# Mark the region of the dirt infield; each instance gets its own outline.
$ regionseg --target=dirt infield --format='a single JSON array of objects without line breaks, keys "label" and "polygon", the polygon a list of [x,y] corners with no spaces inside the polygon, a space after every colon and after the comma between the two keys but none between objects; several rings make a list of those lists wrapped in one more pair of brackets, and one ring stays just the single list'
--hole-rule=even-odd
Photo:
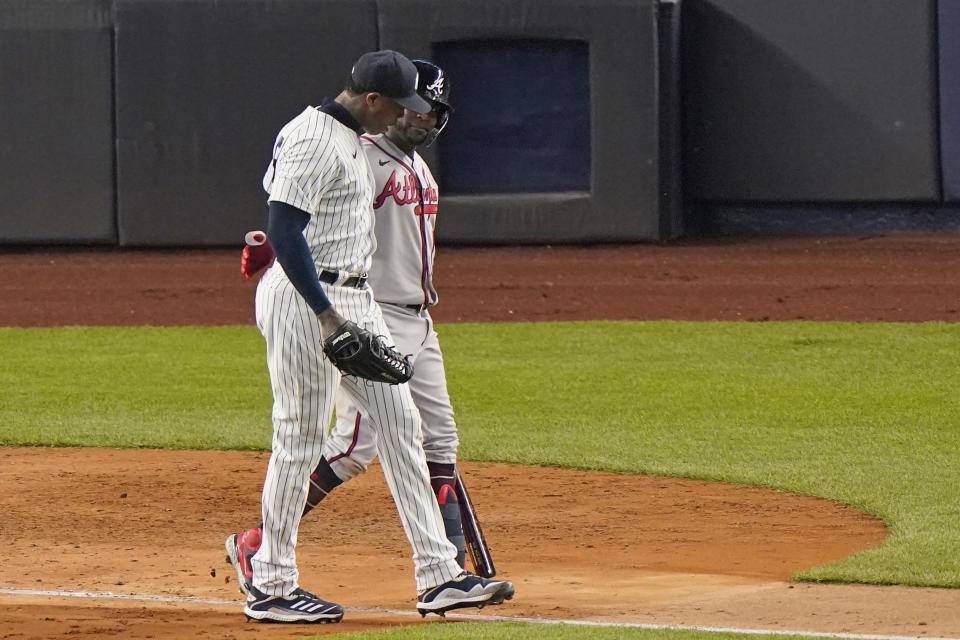
[{"label": "dirt infield", "polygon": [[[0,536],[7,543],[0,580],[0,638],[248,638],[293,637],[422,623],[415,614],[410,552],[378,469],[336,491],[302,526],[298,550],[304,585],[350,608],[343,624],[323,627],[245,624],[232,570],[223,562],[222,541],[228,532],[254,523],[267,454],[191,452],[0,448]],[[884,524],[841,504],[786,493],[692,481],[494,464],[464,463],[502,574],[517,582],[517,599],[483,614],[517,617],[960,638],[960,590],[789,584],[790,573],[882,543]],[[722,240],[657,245],[587,248],[444,249],[439,255],[437,280],[442,299],[434,315],[439,322],[601,319],[779,320],[956,321],[960,308],[960,235],[920,235]],[[253,285],[239,277],[237,251],[22,251],[0,250],[0,326],[55,326],[67,324],[251,324]],[[55,591],[91,596],[111,592],[124,598],[68,597]]]}]

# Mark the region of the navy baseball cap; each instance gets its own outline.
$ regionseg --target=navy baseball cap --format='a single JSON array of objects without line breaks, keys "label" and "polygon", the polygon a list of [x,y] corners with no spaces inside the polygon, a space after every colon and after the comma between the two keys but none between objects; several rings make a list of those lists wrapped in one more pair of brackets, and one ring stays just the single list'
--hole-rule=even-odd
[{"label": "navy baseball cap", "polygon": [[368,92],[376,92],[396,102],[407,109],[422,114],[429,113],[433,107],[417,93],[418,71],[415,65],[403,55],[393,50],[381,50],[364,54],[356,62],[351,71],[351,76],[354,86]]}]

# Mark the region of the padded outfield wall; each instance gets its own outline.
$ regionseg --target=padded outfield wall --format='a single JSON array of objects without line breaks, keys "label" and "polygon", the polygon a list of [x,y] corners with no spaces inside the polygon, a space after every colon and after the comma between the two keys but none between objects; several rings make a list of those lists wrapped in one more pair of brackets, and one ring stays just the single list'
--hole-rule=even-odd
[{"label": "padded outfield wall", "polygon": [[960,36],[960,3],[955,0],[940,0],[938,11],[938,28],[940,92],[940,112],[943,195],[947,202],[960,202]]},{"label": "padded outfield wall", "polygon": [[765,233],[960,229],[960,214],[943,207],[943,182],[958,184],[955,169],[960,153],[960,94],[956,90],[960,69],[955,34],[960,25],[956,0],[942,0],[938,6],[954,23],[938,20],[937,0],[684,0],[683,45],[685,195],[695,215],[688,215],[687,226],[706,232]]},{"label": "padded outfield wall", "polygon": [[376,19],[374,0],[231,0],[227,2],[188,0],[116,0],[117,125],[118,225],[122,246],[241,244],[245,231],[264,226],[266,216],[265,195],[261,183],[278,129],[307,106],[337,94],[353,61],[365,51],[377,48]]},{"label": "padded outfield wall", "polygon": [[[440,240],[492,243],[656,239],[660,233],[656,0],[507,0],[480,3],[464,0],[429,2],[354,0],[105,0],[95,28],[83,36],[99,38],[95,46],[64,47],[70,38],[58,34],[65,64],[46,66],[44,32],[28,20],[20,41],[3,49],[5,66],[25,47],[38,51],[22,72],[23,80],[45,70],[51,81],[20,92],[32,108],[16,111],[4,100],[4,122],[25,141],[44,121],[31,106],[98,98],[93,107],[77,114],[62,133],[78,151],[69,166],[39,173],[4,194],[25,198],[36,190],[57,194],[58,181],[87,187],[102,198],[68,207],[65,193],[54,203],[36,203],[38,209],[58,211],[91,235],[78,235],[43,219],[29,237],[15,224],[5,224],[1,242],[87,242],[95,238],[125,246],[237,245],[246,230],[265,224],[264,196],[260,183],[277,130],[303,107],[340,92],[350,63],[366,50],[390,46],[417,56],[449,61],[457,114],[437,146],[427,151],[444,187]],[[53,134],[40,142],[39,156],[65,156]],[[29,1],[0,0],[14,13],[29,16]],[[74,68],[91,69],[92,81],[60,87],[70,77],[84,78]],[[18,164],[14,153],[4,157],[0,173],[11,175]],[[56,7],[85,8],[81,0],[42,0]],[[3,76],[7,96],[17,79]],[[18,214],[7,206],[1,215],[14,221]]]},{"label": "padded outfield wall", "polygon": [[453,82],[454,119],[428,156],[442,184],[439,239],[446,243],[574,242],[656,240],[698,230],[679,206],[764,207],[821,224],[811,212],[867,203],[902,211],[914,206],[937,207],[960,199],[960,49],[949,35],[960,29],[960,2],[946,0],[681,0],[623,0],[0,0],[0,244],[118,244],[124,246],[238,245],[245,230],[264,224],[265,206],[260,182],[277,129],[301,109],[339,91],[350,62],[365,50],[388,46],[445,64]]},{"label": "padded outfield wall", "polygon": [[936,104],[935,3],[931,0],[802,0],[685,0],[684,33],[687,97],[685,114],[687,182],[691,197],[711,200],[744,201],[800,201],[935,200],[939,198]]},{"label": "padded outfield wall", "polygon": [[437,222],[440,239],[476,242],[537,242],[656,239],[659,235],[659,130],[657,60],[657,3],[616,0],[379,0],[379,29],[382,46],[433,59],[450,71],[457,118],[427,157],[440,169],[442,218]]},{"label": "padded outfield wall", "polygon": [[117,243],[114,175],[112,81],[112,17],[109,0],[0,0],[0,243],[19,244],[50,243],[111,244]]}]

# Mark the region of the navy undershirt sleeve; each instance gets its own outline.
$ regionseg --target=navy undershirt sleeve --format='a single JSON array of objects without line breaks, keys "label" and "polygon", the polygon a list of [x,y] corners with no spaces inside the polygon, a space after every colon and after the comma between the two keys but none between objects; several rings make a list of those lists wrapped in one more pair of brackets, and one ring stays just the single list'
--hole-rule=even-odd
[{"label": "navy undershirt sleeve", "polygon": [[310,216],[307,212],[282,202],[270,201],[269,207],[267,235],[278,261],[290,281],[316,314],[321,313],[332,305],[319,283],[318,276],[308,245],[302,233],[309,222]]}]

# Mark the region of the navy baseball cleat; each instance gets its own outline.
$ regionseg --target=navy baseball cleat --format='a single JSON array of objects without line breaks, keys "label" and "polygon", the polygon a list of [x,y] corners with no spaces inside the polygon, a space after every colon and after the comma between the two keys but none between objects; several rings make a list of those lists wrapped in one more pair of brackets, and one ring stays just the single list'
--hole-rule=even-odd
[{"label": "navy baseball cleat", "polygon": [[226,560],[236,569],[239,590],[245,594],[249,594],[253,577],[251,559],[259,548],[261,541],[259,527],[236,534],[232,534],[225,540]]},{"label": "navy baseball cleat", "polygon": [[418,596],[417,609],[424,618],[429,612],[443,616],[447,610],[472,607],[482,608],[488,605],[497,605],[514,597],[515,589],[510,581],[488,579],[477,576],[465,571],[454,579],[425,591]]},{"label": "navy baseball cleat", "polygon": [[263,593],[250,585],[246,604],[243,611],[248,618],[264,622],[297,623],[339,623],[345,611],[340,605],[326,601],[300,588],[288,596],[272,596]]}]

